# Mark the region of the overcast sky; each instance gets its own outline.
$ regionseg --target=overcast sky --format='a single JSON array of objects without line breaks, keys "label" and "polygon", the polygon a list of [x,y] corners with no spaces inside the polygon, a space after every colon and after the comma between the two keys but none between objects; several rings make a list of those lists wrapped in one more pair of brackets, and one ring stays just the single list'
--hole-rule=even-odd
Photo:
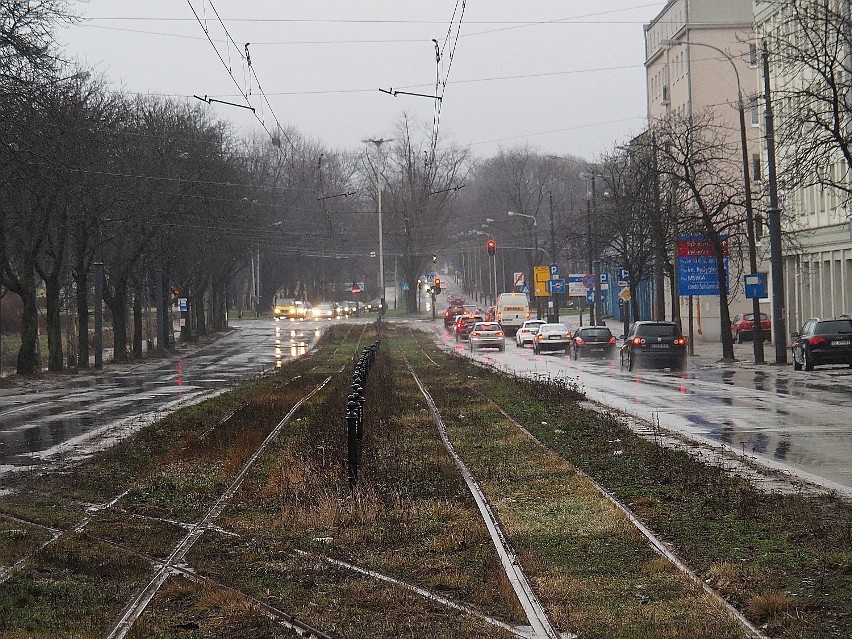
[{"label": "overcast sky", "polygon": [[[489,156],[504,148],[527,144],[545,153],[577,155],[590,160],[642,130],[646,115],[643,28],[666,4],[665,0],[468,0],[460,23],[462,0],[432,0],[414,3],[401,0],[315,0],[297,3],[274,0],[70,0],[82,21],[57,33],[66,55],[103,75],[107,82],[128,92],[191,98],[194,94],[245,105],[244,92],[257,112],[216,103],[209,105],[216,118],[233,122],[240,131],[275,129],[277,121],[335,149],[360,148],[363,138],[390,137],[403,112],[431,130],[435,102],[427,97],[382,94],[379,89],[434,95],[437,70],[434,38],[441,47],[440,78],[447,78],[440,119],[441,140],[469,146],[475,155]],[[248,73],[244,45],[248,43],[253,74]]]}]

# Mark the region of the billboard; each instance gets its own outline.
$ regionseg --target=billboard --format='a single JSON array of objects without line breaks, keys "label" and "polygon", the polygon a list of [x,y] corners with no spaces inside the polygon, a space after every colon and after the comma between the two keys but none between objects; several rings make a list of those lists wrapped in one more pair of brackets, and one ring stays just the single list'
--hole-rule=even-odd
[{"label": "billboard", "polygon": [[[716,259],[711,242],[703,235],[680,235],[677,242],[678,268],[678,280],[679,294],[683,296],[720,295],[718,280]],[[721,236],[723,250],[726,287],[729,291],[729,262],[727,236]]]}]

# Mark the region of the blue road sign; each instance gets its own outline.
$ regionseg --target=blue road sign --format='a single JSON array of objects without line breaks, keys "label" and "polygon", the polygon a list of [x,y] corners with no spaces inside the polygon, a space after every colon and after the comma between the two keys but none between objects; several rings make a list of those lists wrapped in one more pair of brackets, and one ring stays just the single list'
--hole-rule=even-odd
[{"label": "blue road sign", "polygon": [[564,294],[566,290],[566,283],[564,279],[552,279],[547,281],[547,291],[553,294]]},{"label": "blue road sign", "polygon": [[550,271],[551,279],[559,279],[559,271],[558,264],[554,263],[550,264]]},{"label": "blue road sign", "polygon": [[583,276],[582,281],[583,284],[587,289],[591,289],[595,287],[597,281],[595,275],[591,273],[588,273]]},{"label": "blue road sign", "polygon": [[595,300],[595,290],[593,289],[588,289],[586,295],[586,300],[589,305],[594,304]]},{"label": "blue road sign", "polygon": [[748,274],[744,276],[745,288],[745,295],[747,299],[759,299],[768,297],[767,282],[767,273],[761,271],[760,273]]},{"label": "blue road sign", "polygon": [[410,286],[407,282],[403,282],[401,285],[401,289],[402,291],[406,291],[410,290]]},{"label": "blue road sign", "polygon": [[619,268],[618,271],[618,280],[620,281],[629,282],[630,278],[628,270],[624,268]]},{"label": "blue road sign", "polygon": [[599,276],[601,284],[608,284],[609,282],[609,273],[605,272],[601,272]]}]

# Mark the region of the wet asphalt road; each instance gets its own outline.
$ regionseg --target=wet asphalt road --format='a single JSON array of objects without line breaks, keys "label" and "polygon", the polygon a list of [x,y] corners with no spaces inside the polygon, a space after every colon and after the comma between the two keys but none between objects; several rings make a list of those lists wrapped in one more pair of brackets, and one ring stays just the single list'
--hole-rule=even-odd
[{"label": "wet asphalt road", "polygon": [[285,360],[305,354],[329,322],[296,322],[261,319],[232,321],[233,332],[202,348],[165,359],[93,373],[50,382],[38,380],[20,387],[0,389],[0,472],[15,467],[25,466],[74,445],[84,450],[91,437],[122,424],[142,423],[161,412],[208,395],[280,365]]},{"label": "wet asphalt road", "polygon": [[[518,349],[510,337],[504,354],[491,349],[475,353],[474,357],[500,369],[523,375],[543,375],[578,381],[590,399],[644,420],[658,420],[663,427],[683,434],[694,440],[716,446],[723,445],[764,465],[852,496],[852,370],[845,367],[819,368],[812,372],[793,371],[791,366],[781,367],[743,363],[722,365],[714,360],[719,355],[692,357],[685,372],[640,369],[630,372],[620,367],[618,359],[582,359],[575,361],[562,354],[535,355],[530,348]],[[438,321],[433,327],[439,341],[446,348],[470,355]]]}]

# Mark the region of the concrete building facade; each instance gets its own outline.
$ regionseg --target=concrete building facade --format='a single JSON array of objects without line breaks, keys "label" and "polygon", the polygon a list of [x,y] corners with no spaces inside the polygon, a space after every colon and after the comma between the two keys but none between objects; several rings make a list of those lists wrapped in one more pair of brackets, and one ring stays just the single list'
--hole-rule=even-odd
[{"label": "concrete building facade", "polygon": [[[716,120],[730,133],[734,148],[741,149],[738,105],[738,78],[746,110],[747,144],[752,180],[760,178],[761,149],[759,113],[757,109],[758,83],[758,57],[753,35],[754,14],[752,0],[670,0],[660,13],[645,27],[645,61],[647,84],[647,111],[650,124],[673,115],[684,117],[696,115],[707,108],[713,109]],[[718,297],[681,298],[681,315],[685,324],[691,314],[698,325],[691,332],[697,340],[717,342],[720,338],[720,311]],[[751,311],[751,302],[740,294],[729,298],[731,315]],[[737,255],[738,262],[748,264],[747,255]],[[765,253],[761,247],[757,256],[761,263]],[[761,189],[756,182],[751,189],[757,194]],[[732,290],[741,290],[731,281]],[[739,152],[736,161],[742,164]],[[732,268],[731,279],[736,275]]]},{"label": "concrete building facade", "polygon": [[[835,317],[843,313],[852,313],[852,204],[843,193],[830,187],[818,185],[794,189],[784,189],[784,176],[779,174],[779,204],[784,211],[783,226],[784,241],[782,245],[784,284],[784,314],[789,331],[798,330],[810,317]],[[794,41],[802,35],[787,18],[785,2],[755,2],[755,31],[759,39],[768,36]],[[801,74],[772,65],[770,69],[770,89],[774,94],[782,88],[787,91],[803,86],[809,80]],[[831,172],[833,180],[848,179],[850,169],[838,151],[836,157],[828,158],[818,170]],[[773,102],[773,111],[777,127],[797,109],[792,100],[778,99],[777,94]],[[785,155],[797,152],[792,146],[779,145],[777,152],[779,168],[784,166]],[[849,0],[832,0],[838,16],[849,11]],[[766,103],[760,98],[760,118],[762,124]]]}]

